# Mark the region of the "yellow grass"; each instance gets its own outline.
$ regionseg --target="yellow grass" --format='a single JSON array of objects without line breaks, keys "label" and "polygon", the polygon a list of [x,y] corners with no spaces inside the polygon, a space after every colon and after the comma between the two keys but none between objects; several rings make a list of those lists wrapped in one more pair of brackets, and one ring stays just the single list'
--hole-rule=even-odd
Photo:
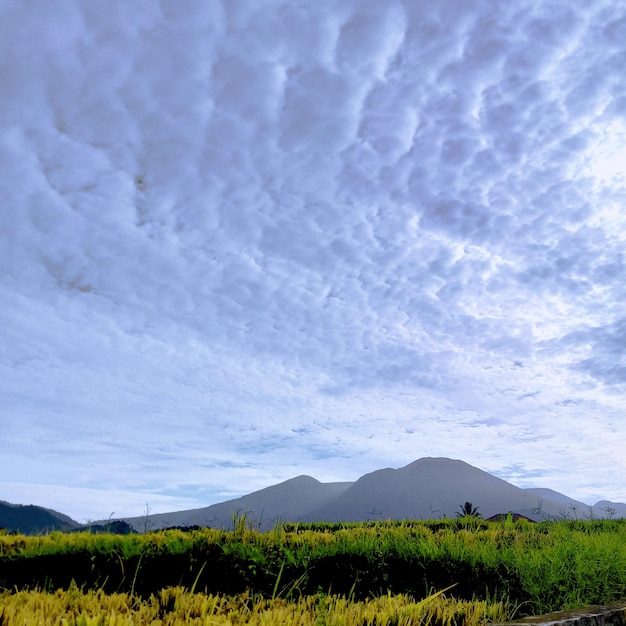
[{"label": "yellow grass", "polygon": [[478,626],[487,622],[503,622],[511,615],[504,603],[473,602],[461,601],[446,597],[440,592],[418,602],[405,595],[390,595],[355,602],[343,597],[319,594],[294,600],[254,598],[247,594],[232,597],[190,593],[182,588],[176,587],[163,590],[146,600],[127,594],[106,594],[101,591],[82,592],[76,588],[49,593],[37,591],[0,592],[0,626],[126,626],[147,625],[180,626],[186,624],[207,626],[211,625],[318,626],[326,625],[357,626],[375,625],[380,626]]}]

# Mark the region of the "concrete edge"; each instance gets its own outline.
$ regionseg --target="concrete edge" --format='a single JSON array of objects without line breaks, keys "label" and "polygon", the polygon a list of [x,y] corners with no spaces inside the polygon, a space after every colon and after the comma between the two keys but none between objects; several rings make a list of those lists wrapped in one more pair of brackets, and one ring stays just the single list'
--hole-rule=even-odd
[{"label": "concrete edge", "polygon": [[533,625],[542,626],[626,626],[626,603],[608,605],[595,605],[540,615],[527,617],[502,624],[494,624],[491,626],[504,626],[519,625],[529,626]]}]

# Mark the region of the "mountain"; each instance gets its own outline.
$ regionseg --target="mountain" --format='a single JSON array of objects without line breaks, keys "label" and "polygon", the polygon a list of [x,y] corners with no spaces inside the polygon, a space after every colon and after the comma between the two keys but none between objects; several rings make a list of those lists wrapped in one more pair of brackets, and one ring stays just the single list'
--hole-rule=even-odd
[{"label": "mountain", "polygon": [[593,511],[596,517],[601,518],[626,518],[626,503],[619,503],[603,500],[596,503],[593,507]]},{"label": "mountain", "polygon": [[0,528],[31,534],[56,529],[63,530],[88,529],[99,531],[129,532],[131,528],[140,531],[176,526],[209,526],[217,528],[232,528],[234,519],[243,516],[254,526],[269,531],[277,521],[305,522],[324,521],[332,522],[422,518],[431,519],[456,516],[464,502],[471,502],[484,518],[512,511],[539,522],[546,519],[626,517],[626,504],[601,501],[591,507],[553,490],[544,488],[522,489],[462,461],[445,458],[423,458],[398,469],[386,468],[366,474],[354,482],[322,483],[312,477],[302,475],[235,499],[197,509],[104,521],[85,526],[58,512],[31,505],[23,506],[0,502]]},{"label": "mountain", "polygon": [[572,505],[575,507],[586,507],[586,504],[575,500],[563,494],[548,488],[526,488],[525,490],[536,495],[538,500],[547,499],[554,502],[558,502],[568,507]]},{"label": "mountain", "polygon": [[61,530],[65,531],[79,528],[80,524],[69,517],[53,510],[33,505],[27,505],[11,504],[0,500],[0,527],[8,531],[18,531],[24,534],[35,534],[44,533],[53,530]]},{"label": "mountain", "polygon": [[[415,518],[429,519],[456,516],[461,504],[467,501],[478,507],[478,512],[485,518],[501,513],[515,512],[537,521],[568,516],[583,518],[589,507],[555,491],[522,489],[462,461],[445,458],[423,458],[399,469],[382,469],[366,474],[353,483],[322,483],[309,476],[300,476],[236,499],[199,509],[123,519],[137,530],[155,529],[164,527],[193,525],[232,528],[234,516],[244,514],[251,523],[265,530],[270,529],[276,521],[358,521]],[[597,509],[596,517],[607,517]]]},{"label": "mountain", "polygon": [[593,506],[573,499],[551,489],[543,488],[529,488],[525,491],[536,494],[538,499],[538,507],[542,504],[544,500],[551,500],[562,504],[562,509],[557,517],[568,517],[574,519],[620,518],[626,518],[626,504],[613,502],[605,500],[596,502]]},{"label": "mountain", "polygon": [[277,520],[288,521],[300,521],[306,515],[340,496],[353,483],[322,483],[312,477],[303,475],[232,500],[199,509],[123,519],[136,529],[141,531],[166,527],[199,525],[220,528],[232,528],[234,516],[244,515],[254,525],[266,530],[271,529]]},{"label": "mountain", "polygon": [[[478,512],[486,518],[499,513],[515,512],[536,520],[541,518],[535,511],[537,504],[536,496],[488,473],[459,460],[443,458],[422,458],[400,469],[384,469],[367,474],[359,479],[339,498],[304,516],[304,520],[324,519],[330,521],[362,521],[373,518],[384,519],[454,517],[464,502],[469,501],[479,508]],[[542,511],[548,515],[554,515],[563,507],[544,498]]]}]

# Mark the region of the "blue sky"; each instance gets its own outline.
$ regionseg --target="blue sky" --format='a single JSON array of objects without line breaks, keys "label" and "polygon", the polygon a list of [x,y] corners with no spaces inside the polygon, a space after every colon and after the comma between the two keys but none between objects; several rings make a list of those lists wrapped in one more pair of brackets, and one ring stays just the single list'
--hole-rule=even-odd
[{"label": "blue sky", "polygon": [[53,507],[81,521],[119,516],[202,507],[306,473],[324,481],[348,481],[381,467],[399,467],[425,455],[459,458],[520,486],[547,486],[589,503],[603,498],[626,501],[626,257],[626,6],[609,0],[501,2],[483,0],[426,2],[302,1],[88,1],[6,0],[0,4],[0,453],[0,500]]}]

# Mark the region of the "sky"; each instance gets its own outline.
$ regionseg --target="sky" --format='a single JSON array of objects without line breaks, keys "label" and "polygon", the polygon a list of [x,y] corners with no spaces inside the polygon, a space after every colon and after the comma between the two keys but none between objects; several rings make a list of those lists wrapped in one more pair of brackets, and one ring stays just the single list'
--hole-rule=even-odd
[{"label": "sky", "polygon": [[585,502],[626,500],[626,6],[614,0],[437,0],[315,0],[59,0],[0,0],[0,500],[53,508],[81,521],[205,507],[306,473],[323,482],[354,480],[368,472],[429,456],[461,459],[521,487],[548,487]]}]

